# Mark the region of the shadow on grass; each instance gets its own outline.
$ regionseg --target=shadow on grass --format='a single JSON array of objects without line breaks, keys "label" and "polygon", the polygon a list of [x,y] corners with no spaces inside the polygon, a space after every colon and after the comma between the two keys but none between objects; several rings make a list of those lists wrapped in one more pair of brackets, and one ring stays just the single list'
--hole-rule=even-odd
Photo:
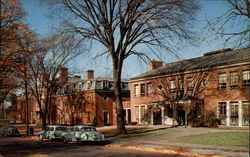
[{"label": "shadow on grass", "polygon": [[169,132],[166,130],[170,130],[170,128],[169,127],[159,128],[150,128],[144,127],[146,128],[127,128],[127,134],[123,134],[119,135],[117,133],[117,129],[115,128],[111,130],[101,132],[105,135],[106,138],[113,137],[127,138],[143,136],[147,135],[156,134],[161,134],[161,130],[163,134],[165,130],[167,134]]}]

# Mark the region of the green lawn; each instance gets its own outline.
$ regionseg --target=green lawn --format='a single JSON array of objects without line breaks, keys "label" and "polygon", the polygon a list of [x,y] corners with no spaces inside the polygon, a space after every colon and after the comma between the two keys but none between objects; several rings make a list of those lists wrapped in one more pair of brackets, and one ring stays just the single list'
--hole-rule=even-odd
[{"label": "green lawn", "polygon": [[189,143],[211,145],[216,145],[233,146],[237,146],[248,147],[249,145],[249,133],[245,132],[210,132],[212,133],[208,133],[202,134],[189,136],[183,137],[174,138],[168,139],[168,141],[173,142]]}]

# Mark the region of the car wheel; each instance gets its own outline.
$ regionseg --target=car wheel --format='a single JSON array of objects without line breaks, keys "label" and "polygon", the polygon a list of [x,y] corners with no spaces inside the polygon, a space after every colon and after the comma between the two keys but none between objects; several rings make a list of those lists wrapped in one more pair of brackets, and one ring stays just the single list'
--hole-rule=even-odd
[{"label": "car wheel", "polygon": [[80,140],[79,140],[76,142],[80,145],[82,145],[82,141]]},{"label": "car wheel", "polygon": [[49,137],[49,142],[53,142],[53,138]]},{"label": "car wheel", "polygon": [[66,138],[64,137],[62,137],[62,142],[66,144],[67,142]]},{"label": "car wheel", "polygon": [[42,135],[39,135],[39,140],[42,141],[43,141],[43,139]]}]

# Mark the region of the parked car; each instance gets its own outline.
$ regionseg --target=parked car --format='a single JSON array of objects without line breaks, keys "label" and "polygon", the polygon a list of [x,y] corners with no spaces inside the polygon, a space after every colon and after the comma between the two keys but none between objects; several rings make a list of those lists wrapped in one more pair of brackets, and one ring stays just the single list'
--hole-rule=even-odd
[{"label": "parked car", "polygon": [[77,125],[73,126],[72,130],[68,133],[66,137],[66,141],[64,142],[74,141],[78,143],[78,144],[82,144],[84,142],[88,142],[92,141],[93,142],[97,141],[99,142],[104,141],[104,135],[101,133],[96,131],[95,127],[93,126],[80,125]]},{"label": "parked car", "polygon": [[39,135],[38,135],[40,140],[47,139],[50,141],[56,140],[65,141],[65,138],[68,133],[67,128],[65,126],[59,125],[50,125],[46,126],[44,130],[39,133]]},{"label": "parked car", "polygon": [[0,128],[0,135],[3,136],[20,136],[20,134],[18,130],[15,126],[4,126]]}]

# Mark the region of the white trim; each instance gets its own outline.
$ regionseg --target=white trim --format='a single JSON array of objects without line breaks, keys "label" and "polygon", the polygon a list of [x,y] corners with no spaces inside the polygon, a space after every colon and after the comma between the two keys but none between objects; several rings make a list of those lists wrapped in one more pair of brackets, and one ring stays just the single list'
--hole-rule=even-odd
[{"label": "white trim", "polygon": [[231,108],[230,103],[233,102],[237,102],[238,104],[238,125],[236,126],[241,126],[239,127],[243,126],[243,109],[242,111],[243,107],[242,102],[248,101],[250,100],[244,99],[242,100],[229,100],[221,101],[217,101],[217,114],[219,114],[218,111],[218,104],[221,102],[226,102],[226,126],[232,126],[230,125],[231,113]]}]

